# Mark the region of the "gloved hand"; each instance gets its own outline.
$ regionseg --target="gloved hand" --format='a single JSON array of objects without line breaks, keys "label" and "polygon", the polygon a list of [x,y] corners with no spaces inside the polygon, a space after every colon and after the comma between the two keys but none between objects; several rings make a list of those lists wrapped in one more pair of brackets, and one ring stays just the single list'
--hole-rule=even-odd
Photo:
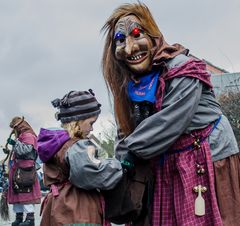
[{"label": "gloved hand", "polygon": [[9,154],[9,149],[5,148],[3,148],[4,155],[5,154]]},{"label": "gloved hand", "polygon": [[10,138],[8,138],[7,141],[7,143],[11,145],[15,145],[16,143],[16,141]]},{"label": "gloved hand", "polygon": [[135,168],[134,170],[136,159],[137,161],[137,157],[133,154],[130,152],[128,152],[125,157],[121,162],[122,167],[124,171],[125,172],[126,172],[131,175],[134,175]]}]

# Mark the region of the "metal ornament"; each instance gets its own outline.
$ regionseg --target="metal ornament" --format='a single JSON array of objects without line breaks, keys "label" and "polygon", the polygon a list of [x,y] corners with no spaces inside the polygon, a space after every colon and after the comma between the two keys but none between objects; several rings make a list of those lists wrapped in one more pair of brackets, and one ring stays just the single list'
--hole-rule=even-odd
[{"label": "metal ornament", "polygon": [[199,185],[197,187],[196,185],[193,189],[194,192],[198,193],[198,195],[195,201],[195,215],[198,216],[204,216],[205,214],[205,201],[202,196],[202,193],[207,191],[207,188],[203,186]]}]

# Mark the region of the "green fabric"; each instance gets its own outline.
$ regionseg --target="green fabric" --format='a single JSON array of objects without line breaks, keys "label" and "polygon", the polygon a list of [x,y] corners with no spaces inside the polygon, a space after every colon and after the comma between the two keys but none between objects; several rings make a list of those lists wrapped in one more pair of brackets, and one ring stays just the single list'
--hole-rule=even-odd
[{"label": "green fabric", "polygon": [[132,163],[126,160],[123,160],[121,161],[122,167],[123,165],[127,167],[132,168],[134,167],[134,163]]},{"label": "green fabric", "polygon": [[16,141],[10,138],[8,138],[7,141],[7,143],[11,145],[15,145],[16,143]]}]

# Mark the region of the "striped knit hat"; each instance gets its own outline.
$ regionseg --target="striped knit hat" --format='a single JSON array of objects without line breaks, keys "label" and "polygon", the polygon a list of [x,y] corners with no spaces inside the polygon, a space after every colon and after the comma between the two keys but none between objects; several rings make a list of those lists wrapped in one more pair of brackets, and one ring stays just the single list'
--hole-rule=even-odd
[{"label": "striped knit hat", "polygon": [[67,123],[73,121],[77,121],[86,119],[100,114],[101,110],[100,111],[101,104],[96,100],[95,95],[91,89],[88,90],[90,91],[71,91],[67,94],[61,99],[56,99],[51,102],[54,107],[59,109],[59,110],[56,114],[56,119],[61,121],[63,123]]}]

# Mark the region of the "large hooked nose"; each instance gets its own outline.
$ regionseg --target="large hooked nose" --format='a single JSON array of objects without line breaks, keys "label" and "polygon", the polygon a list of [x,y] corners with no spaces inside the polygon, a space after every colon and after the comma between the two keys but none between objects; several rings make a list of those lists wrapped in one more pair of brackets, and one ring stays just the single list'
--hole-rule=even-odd
[{"label": "large hooked nose", "polygon": [[133,37],[129,36],[126,38],[126,40],[125,51],[127,56],[129,56],[134,55],[132,54],[136,52],[139,51],[139,46],[136,41],[135,41]]}]

